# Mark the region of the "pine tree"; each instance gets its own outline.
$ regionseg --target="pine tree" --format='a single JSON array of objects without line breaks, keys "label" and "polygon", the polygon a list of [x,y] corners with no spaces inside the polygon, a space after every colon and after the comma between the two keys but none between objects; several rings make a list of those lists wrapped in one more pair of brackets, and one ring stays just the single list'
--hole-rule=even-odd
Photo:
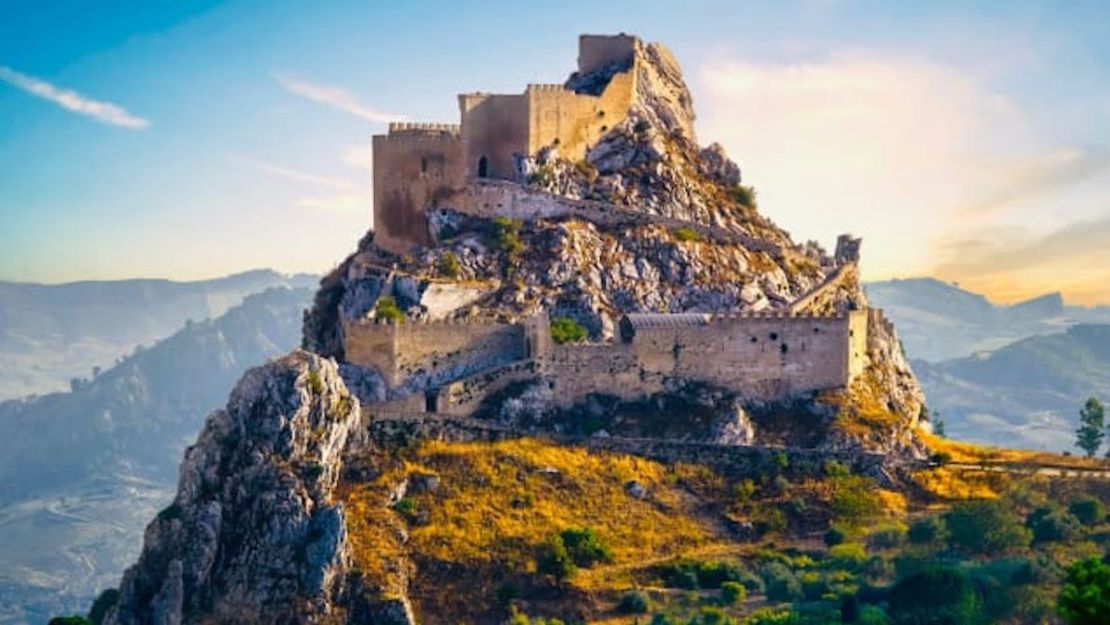
[{"label": "pine tree", "polygon": [[1077,436],[1076,446],[1083,450],[1087,457],[1093,457],[1100,447],[1105,436],[1105,414],[1104,407],[1098,399],[1090,397],[1080,411],[1079,416],[1079,426],[1076,432]]}]

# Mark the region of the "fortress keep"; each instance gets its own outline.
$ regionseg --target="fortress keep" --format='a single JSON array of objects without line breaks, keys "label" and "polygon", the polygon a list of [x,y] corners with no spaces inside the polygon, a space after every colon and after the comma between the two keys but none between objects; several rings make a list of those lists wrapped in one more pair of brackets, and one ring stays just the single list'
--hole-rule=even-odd
[{"label": "fortress keep", "polygon": [[613,36],[581,35],[579,41],[578,76],[604,71],[609,79],[603,84],[584,85],[576,91],[557,84],[530,84],[522,94],[467,93],[458,96],[461,124],[391,123],[387,134],[373,136],[375,243],[382,248],[399,254],[429,242],[426,213],[429,207],[475,178],[512,180],[515,176],[517,156],[533,156],[544,146],[557,146],[561,156],[580,161],[589,146],[626,117],[636,95],[635,49],[640,43],[637,37],[622,34]]}]

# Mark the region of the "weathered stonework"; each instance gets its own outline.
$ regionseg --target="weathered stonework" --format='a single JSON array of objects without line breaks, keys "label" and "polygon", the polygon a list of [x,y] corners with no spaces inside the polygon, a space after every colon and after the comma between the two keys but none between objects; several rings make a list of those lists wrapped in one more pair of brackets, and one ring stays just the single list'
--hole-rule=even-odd
[{"label": "weathered stonework", "polygon": [[583,159],[589,147],[626,118],[636,96],[636,48],[642,45],[638,38],[626,35],[608,36],[581,35],[579,42],[579,75],[595,74],[611,66],[602,89],[594,94],[585,86],[577,90],[556,84],[529,84],[522,94],[469,93],[459,95],[460,125],[401,123],[390,124],[388,134],[373,136],[375,243],[381,248],[398,254],[428,243],[427,211],[444,197],[463,188],[471,178],[515,179],[518,175],[517,158],[536,155],[541,149],[554,146],[562,157],[575,161]]}]

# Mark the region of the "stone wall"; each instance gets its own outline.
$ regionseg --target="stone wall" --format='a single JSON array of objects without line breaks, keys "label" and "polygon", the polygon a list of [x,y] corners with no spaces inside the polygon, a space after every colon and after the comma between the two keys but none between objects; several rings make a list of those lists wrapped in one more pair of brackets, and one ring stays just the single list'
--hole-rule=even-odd
[{"label": "stone wall", "polygon": [[427,223],[427,208],[433,199],[465,184],[466,173],[459,127],[445,124],[398,124],[390,124],[389,134],[373,136],[372,145],[373,157],[374,217],[375,245],[396,253],[406,253],[413,245],[426,245],[430,240]]},{"label": "stone wall", "polygon": [[[868,323],[886,322],[867,310],[833,316],[757,315],[654,315],[659,324],[648,323],[627,331],[622,320],[622,339],[616,342],[555,345],[550,340],[547,318],[541,316],[521,324],[463,321],[392,324],[368,322],[345,325],[345,351],[349,362],[375,367],[393,389],[416,377],[427,387],[441,387],[435,394],[436,411],[460,415],[469,414],[484,398],[512,382],[542,375],[553,382],[556,402],[563,407],[582,402],[589,394],[606,394],[634,401],[665,390],[669,380],[679,379],[709,383],[754,399],[775,400],[812,391],[845,387],[867,367]],[[689,317],[689,323],[675,323],[677,317]]]},{"label": "stone wall", "polygon": [[443,196],[435,202],[435,207],[449,209],[483,218],[506,217],[520,220],[574,218],[585,220],[604,228],[627,227],[642,225],[656,225],[674,229],[681,228],[693,230],[707,240],[723,244],[739,244],[754,252],[761,251],[777,256],[784,253],[778,245],[734,231],[712,226],[644,213],[628,207],[599,201],[567,198],[510,182],[493,180],[471,181],[464,187]]},{"label": "stone wall", "polygon": [[585,74],[612,64],[626,62],[632,58],[638,41],[637,36],[622,34],[616,35],[579,35],[577,66],[579,74]]},{"label": "stone wall", "polygon": [[528,101],[529,122],[528,155],[536,154],[542,147],[556,145],[560,156],[575,161],[584,159],[588,148],[598,141],[603,135],[626,118],[632,106],[635,92],[635,73],[630,71],[614,75],[600,96],[576,93],[565,88],[561,85],[529,85],[525,94]]},{"label": "stone wall", "polygon": [[459,103],[462,125],[463,150],[466,174],[471,177],[479,176],[480,163],[485,159],[486,167],[486,177],[505,179],[515,179],[515,154],[526,154],[528,149],[529,124],[528,99],[524,94],[501,95],[497,94],[474,93],[459,95]]},{"label": "stone wall", "polygon": [[458,321],[415,322],[397,324],[366,321],[345,324],[344,329],[344,347],[347,362],[376,368],[390,387],[396,387],[414,376],[419,376],[430,385],[441,384],[527,357],[525,326],[490,322]]}]

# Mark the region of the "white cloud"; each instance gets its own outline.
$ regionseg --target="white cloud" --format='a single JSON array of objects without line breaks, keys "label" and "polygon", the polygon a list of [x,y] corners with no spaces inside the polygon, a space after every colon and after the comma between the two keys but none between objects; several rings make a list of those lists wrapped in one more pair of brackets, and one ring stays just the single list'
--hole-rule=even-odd
[{"label": "white cloud", "polygon": [[1050,143],[1015,103],[968,72],[934,62],[884,53],[855,51],[809,61],[761,63],[722,60],[706,67],[698,74],[699,133],[703,141],[720,140],[741,165],[746,183],[757,186],[762,211],[801,239],[817,238],[830,243],[838,232],[851,230],[865,237],[864,266],[869,278],[926,273],[948,252],[943,243],[960,234],[1007,223],[1041,228],[1049,212],[1062,210],[1046,200],[1031,208],[1026,198],[1054,199],[1061,190],[1103,170],[1098,155]]},{"label": "white cloud", "polygon": [[368,195],[361,193],[348,193],[317,196],[309,196],[300,198],[297,202],[299,206],[310,209],[343,214],[369,213],[371,209],[371,201]]},{"label": "white cloud", "polygon": [[91,99],[71,90],[58,87],[38,78],[18,72],[6,66],[0,66],[0,80],[26,92],[54,103],[70,111],[91,117],[102,123],[132,129],[144,129],[150,125],[150,121],[134,115],[118,105]]},{"label": "white cloud", "polygon": [[370,144],[362,145],[350,146],[344,149],[341,154],[341,159],[343,163],[368,172],[372,171],[372,153]]},{"label": "white cloud", "polygon": [[314,101],[337,109],[375,123],[384,123],[403,120],[403,117],[382,112],[359,102],[357,98],[347,90],[336,86],[316,83],[275,73],[274,79],[290,92]]},{"label": "white cloud", "polygon": [[354,190],[358,188],[357,184],[345,179],[311,173],[281,165],[271,163],[237,155],[228,155],[230,159],[260,171],[289,179],[342,190]]}]

